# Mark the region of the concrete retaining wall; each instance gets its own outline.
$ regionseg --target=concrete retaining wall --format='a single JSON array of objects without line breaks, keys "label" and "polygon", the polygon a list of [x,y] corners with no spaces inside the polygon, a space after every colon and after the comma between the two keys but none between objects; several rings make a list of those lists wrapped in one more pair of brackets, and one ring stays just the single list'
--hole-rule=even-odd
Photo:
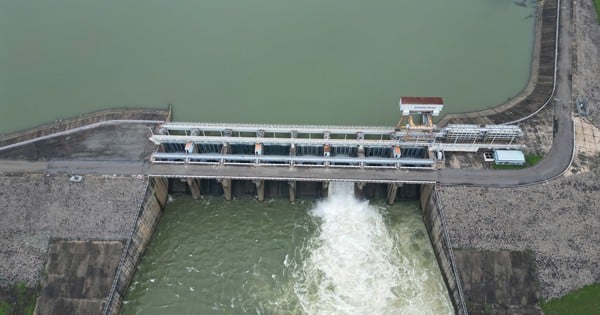
[{"label": "concrete retaining wall", "polygon": [[528,315],[542,314],[538,306],[539,300],[538,284],[536,282],[534,272],[534,258],[531,252],[525,251],[458,249],[454,251],[458,271],[464,291],[465,300],[471,314],[499,314]]},{"label": "concrete retaining wall", "polygon": [[119,262],[124,244],[120,241],[79,241],[55,240],[50,243],[48,251],[48,261],[41,282],[40,294],[37,301],[34,314],[44,315],[49,314],[75,314],[100,315],[111,288],[113,278]]},{"label": "concrete retaining wall", "polygon": [[443,214],[443,210],[439,204],[434,185],[422,185],[420,201],[423,214],[423,219],[440,268],[449,293],[450,298],[457,314],[467,314],[467,311],[460,281],[457,271],[451,244],[445,230],[445,220]]},{"label": "concrete retaining wall", "polygon": [[162,214],[167,200],[168,192],[168,180],[161,178],[150,178],[143,202],[136,223],[134,230],[125,247],[113,284],[112,288],[103,310],[103,314],[118,314],[124,297],[136,271],[136,268],[152,236]]},{"label": "concrete retaining wall", "polygon": [[77,116],[63,120],[58,120],[53,123],[44,124],[38,127],[11,133],[0,136],[0,147],[14,143],[25,141],[63,131],[103,121],[116,120],[151,120],[164,121],[170,119],[171,115],[171,106],[167,109],[155,109],[133,108],[111,109],[103,110]]},{"label": "concrete retaining wall", "polygon": [[[189,193],[189,185],[188,180],[159,178],[150,178],[143,203],[133,232],[125,247],[110,294],[106,302],[103,314],[118,314],[124,297],[134,276],[138,264],[151,238],[163,212],[169,192]],[[443,211],[438,204],[436,192],[433,185],[423,185],[419,190],[419,185],[406,185],[406,187],[400,187],[398,191],[405,190],[405,195],[399,194],[398,199],[410,198],[414,200],[420,196],[420,200],[423,213],[423,219],[452,302],[458,314],[466,314],[466,310],[460,282],[457,278],[452,249],[445,231],[443,215]],[[307,187],[295,189],[303,196],[321,197],[325,191],[321,182],[301,182]],[[265,183],[271,197],[289,197],[289,190],[288,183],[274,181]],[[223,195],[223,190],[220,183],[215,180],[203,180],[198,183],[201,194]],[[251,181],[233,181],[230,186],[236,195],[253,195],[256,185]],[[387,196],[387,185],[373,184],[367,184],[362,189],[362,193],[368,195]]]}]

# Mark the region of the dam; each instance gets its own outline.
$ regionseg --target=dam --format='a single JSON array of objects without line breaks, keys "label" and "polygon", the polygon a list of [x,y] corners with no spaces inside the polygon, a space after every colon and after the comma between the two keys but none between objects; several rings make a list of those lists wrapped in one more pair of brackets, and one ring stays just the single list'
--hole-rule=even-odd
[{"label": "dam", "polygon": [[[249,164],[259,164],[264,162],[264,166],[258,167],[263,172],[272,168],[276,170],[270,175],[265,175],[263,180],[275,180],[280,179],[285,185],[283,191],[288,187],[287,178],[277,177],[282,168],[290,168],[289,164],[285,165],[269,165],[280,163],[282,161],[268,161],[258,158],[255,150],[260,141],[252,141],[245,150],[247,154],[240,155],[249,155],[254,158],[242,157],[243,161],[234,161],[235,157],[230,160],[226,154],[232,153],[219,151],[220,156],[213,156],[205,160],[186,159],[182,154],[202,154],[200,147],[192,141],[191,152],[186,152],[185,148],[189,141],[182,142],[166,150],[158,150],[154,153],[180,154],[179,157],[158,158],[152,164],[126,163],[118,162],[102,164],[92,160],[82,161],[75,163],[65,160],[53,161],[49,163],[37,162],[30,165],[48,174],[64,173],[70,170],[82,174],[109,174],[111,169],[119,174],[130,175],[146,175],[151,177],[142,210],[157,206],[158,212],[148,211],[142,211],[136,222],[136,228],[125,249],[126,254],[120,266],[135,268],[141,252],[136,252],[136,248],[143,250],[143,238],[137,238],[138,232],[141,235],[151,233],[154,229],[152,224],[157,222],[157,217],[160,217],[160,210],[169,201],[168,194],[169,189],[190,190],[187,176],[200,181],[200,191],[204,193],[205,198],[209,198],[210,191],[217,191],[219,186],[223,190],[223,183],[217,180],[231,178],[234,184],[249,177],[249,172],[257,167],[252,168]],[[416,167],[412,164],[405,164],[369,163],[362,164],[356,148],[356,159],[351,161],[335,161],[329,165],[319,149],[308,153],[320,159],[309,161],[298,161],[307,165],[299,167],[294,163],[295,173],[298,181],[310,182],[316,178],[325,179],[332,181],[340,181],[344,179],[343,171],[348,167],[353,168],[356,175],[362,172],[371,173],[379,172],[383,183],[389,183],[394,181],[407,183],[407,187],[414,184],[434,183],[440,179],[437,175],[438,171],[430,168]],[[131,276],[131,269],[119,268],[117,278],[111,290],[110,298],[104,313],[117,309],[120,302],[119,294],[123,294],[122,288],[129,285],[122,281],[124,275]],[[434,195],[421,188],[413,190],[418,192],[422,203]],[[256,183],[244,184],[246,192],[256,193]],[[305,189],[299,191],[311,191],[316,194],[326,195],[327,189]],[[434,154],[420,155],[432,160],[437,159],[437,150],[433,150]],[[443,220],[437,219],[437,234],[442,236],[443,228],[438,228]],[[322,149],[324,154],[326,143],[319,143],[316,147]],[[259,138],[261,128],[257,129],[253,138]],[[328,127],[319,131],[324,139]],[[212,144],[218,146],[228,142],[220,140]],[[354,181],[358,176],[352,175],[345,181]],[[393,158],[385,153],[380,155],[386,159]],[[152,129],[156,134],[160,135],[160,129]],[[362,192],[368,193],[368,183]],[[227,136],[224,129],[219,137]],[[346,154],[340,151],[334,151],[334,154]],[[3,170],[8,166],[12,165],[2,164]],[[86,166],[94,166],[93,170],[89,170]],[[452,269],[451,263],[444,268]],[[478,125],[477,128],[485,128],[485,125]],[[385,149],[394,152],[394,147]],[[166,182],[160,179],[172,178]],[[191,136],[192,130],[189,130],[189,134],[184,136]],[[232,195],[237,196],[234,188]],[[408,195],[399,194],[401,198]],[[381,191],[381,189],[373,189],[373,191]],[[355,158],[352,153],[347,155]],[[198,151],[193,153],[194,147]],[[239,168],[239,164],[246,164]],[[21,169],[18,164],[16,169]],[[116,164],[119,168],[113,168]],[[346,165],[336,163],[347,163]],[[359,138],[354,134],[355,139]],[[459,292],[451,288],[455,292]]]},{"label": "dam", "polygon": [[[432,183],[436,181],[433,171],[445,165],[445,152],[477,152],[481,150],[500,150],[521,149],[525,146],[518,141],[524,132],[516,125],[497,125],[451,124],[439,129],[433,122],[432,116],[438,116],[444,107],[442,97],[401,97],[399,104],[401,118],[396,127],[324,126],[195,123],[169,122],[158,126],[149,139],[157,148],[150,158],[150,171],[153,176],[178,177],[186,181],[193,196],[197,199],[201,196],[201,179],[215,179],[220,183],[226,200],[232,200],[232,180],[250,180],[256,187],[256,195],[259,201],[265,200],[265,187],[273,181],[283,181],[289,184],[289,199],[295,201],[297,182],[310,181],[321,183],[322,190],[326,191],[330,181],[354,181],[359,195],[366,183],[387,184],[387,199],[389,204],[394,203],[398,188],[405,183]],[[414,178],[403,178],[399,172],[412,169]]]},{"label": "dam", "polygon": [[[431,188],[437,181],[438,169],[445,152],[471,152],[486,149],[522,148],[519,139],[523,132],[516,126],[490,125],[451,125],[441,128],[434,125],[431,118],[442,104],[418,104],[421,108],[407,107],[418,105],[400,101],[401,123],[394,127],[260,125],[160,122],[140,120],[134,130],[136,140],[146,133],[142,150],[154,149],[140,168],[127,168],[133,164],[116,158],[104,162],[80,160],[51,161],[45,170],[50,174],[66,168],[72,175],[89,174],[91,166],[126,171],[120,174],[147,175],[150,179],[132,235],[126,242],[104,310],[107,315],[117,312],[125,301],[128,305],[127,290],[137,286],[133,277],[143,254],[151,240],[162,215],[169,210],[170,195],[189,194],[199,202],[220,203],[211,198],[218,196],[229,202],[255,197],[256,202],[270,203],[275,199],[285,198],[304,205],[300,211],[314,214],[303,218],[300,227],[308,229],[295,245],[298,249],[306,248],[308,252],[298,256],[286,251],[282,263],[295,267],[272,274],[276,278],[288,273],[295,274],[294,282],[281,288],[294,289],[292,309],[300,307],[307,312],[315,301],[312,291],[318,285],[330,286],[314,275],[315,271],[330,268],[320,263],[299,268],[321,250],[317,243],[331,241],[330,236],[323,239],[319,231],[327,227],[328,217],[341,211],[334,207],[322,213],[320,206],[305,202],[318,199],[324,204],[350,204],[344,211],[354,211],[373,219],[350,222],[346,229],[351,230],[366,224],[384,234],[355,236],[373,238],[377,241],[364,245],[388,248],[368,260],[381,261],[384,270],[403,270],[409,274],[420,273],[419,269],[404,269],[404,260],[414,267],[428,265],[429,271],[410,279],[417,282],[431,278],[432,283],[423,286],[410,284],[414,289],[429,288],[441,294],[435,309],[444,309],[449,313],[465,308],[447,237],[443,233],[443,217],[435,205]],[[116,122],[109,121],[102,132],[84,127],[43,139],[60,145],[63,137],[74,138],[73,147],[78,148],[77,140],[96,151],[98,146],[88,138],[71,135],[83,132],[93,139],[105,139],[104,134],[114,135]],[[63,154],[59,146],[39,145],[21,137],[21,145],[13,143],[5,147],[3,154],[43,154],[35,151],[57,148]],[[397,274],[389,285],[395,297],[390,297],[390,308],[400,308],[399,304],[420,300],[425,293],[417,293],[408,299]],[[397,226],[392,221],[397,220],[413,223],[425,221],[425,229],[402,232],[407,226]],[[417,248],[421,258],[398,254]],[[387,206],[375,202],[371,207],[360,199],[385,201]],[[420,98],[422,103],[440,103],[436,98]],[[415,238],[401,242],[403,233]],[[398,203],[412,201],[413,205],[405,205],[398,208]],[[191,265],[187,270],[201,270],[200,266]],[[197,286],[189,285],[187,291],[194,292]],[[124,119],[123,125],[137,124]],[[384,246],[397,243],[407,247]],[[119,145],[129,156],[128,147]],[[355,303],[361,304],[360,299],[350,298]],[[380,260],[391,255],[396,258]],[[232,304],[243,303],[236,299]]]},{"label": "dam", "polygon": [[[122,262],[122,271],[116,278],[105,312],[111,313],[123,303],[123,313],[172,311],[187,312],[198,309],[204,312],[301,312],[312,314],[326,309],[332,312],[372,312],[384,314],[398,309],[414,313],[424,309],[433,314],[464,313],[465,305],[448,238],[444,233],[442,211],[437,207],[432,187],[436,183],[435,176],[445,152],[476,152],[482,148],[497,149],[522,148],[519,139],[523,132],[516,126],[490,125],[450,125],[441,129],[432,123],[432,118],[444,108],[441,98],[401,98],[399,106],[402,118],[395,128],[342,126],[264,125],[165,122],[156,126],[149,137],[155,148],[149,159],[148,172],[153,174],[146,204]],[[189,227],[181,226],[179,242],[172,238],[162,239],[160,225],[150,238],[160,217],[162,224],[174,227],[196,221],[208,243],[204,245],[185,245]],[[408,171],[431,176],[429,180],[405,180],[396,173]],[[291,210],[281,206],[282,197],[292,201]],[[144,272],[133,270],[145,250],[147,254],[138,268]],[[247,238],[251,242],[238,244],[230,244],[231,240]],[[383,290],[374,301],[367,292]],[[205,296],[200,303],[192,302],[197,293]],[[182,265],[168,262],[181,255]],[[211,221],[214,216],[223,220],[223,226]],[[228,252],[243,256],[230,259]],[[357,275],[357,282],[349,283]],[[186,206],[175,206],[182,201]]]}]

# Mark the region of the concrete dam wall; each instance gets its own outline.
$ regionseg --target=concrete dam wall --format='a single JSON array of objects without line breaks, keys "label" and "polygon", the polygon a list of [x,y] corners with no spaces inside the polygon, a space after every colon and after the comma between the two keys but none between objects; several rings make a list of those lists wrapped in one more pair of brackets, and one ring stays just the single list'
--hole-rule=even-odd
[{"label": "concrete dam wall", "polygon": [[160,178],[150,178],[145,195],[132,235],[128,240],[122,255],[112,287],[104,309],[102,314],[118,314],[124,297],[134,276],[138,264],[146,248],[149,243],[162,214],[167,200],[168,192],[168,180]]},{"label": "concrete dam wall", "polygon": [[[246,196],[257,196],[259,190],[263,190],[263,196],[267,198],[321,198],[328,195],[328,182],[307,182],[265,181],[261,184],[250,180],[231,180],[163,178],[150,178],[137,221],[133,232],[125,247],[109,297],[102,314],[118,314],[124,297],[134,276],[138,264],[159,222],[168,198],[168,193],[188,193],[197,198],[203,195],[223,196],[227,198]],[[464,314],[465,306],[460,284],[457,278],[453,254],[445,230],[443,215],[437,200],[434,185],[406,184],[385,184],[357,183],[355,187],[356,196],[372,199],[385,199],[393,202],[397,200],[420,200],[423,213],[423,219],[439,266],[455,310],[457,314]]]},{"label": "concrete dam wall", "polygon": [[0,136],[0,147],[12,144],[30,140],[50,135],[56,133],[104,121],[119,120],[149,120],[164,121],[170,119],[171,115],[171,109],[153,109],[133,108],[127,109],[108,109],[80,115],[62,120],[58,120],[53,123],[49,123],[33,128],[6,134]]},{"label": "concrete dam wall", "polygon": [[423,213],[423,219],[440,268],[451,300],[454,306],[456,314],[467,314],[467,309],[465,303],[459,276],[457,270],[452,247],[448,236],[446,232],[445,221],[442,208],[438,200],[437,194],[434,185],[423,185],[421,188],[420,202]]}]

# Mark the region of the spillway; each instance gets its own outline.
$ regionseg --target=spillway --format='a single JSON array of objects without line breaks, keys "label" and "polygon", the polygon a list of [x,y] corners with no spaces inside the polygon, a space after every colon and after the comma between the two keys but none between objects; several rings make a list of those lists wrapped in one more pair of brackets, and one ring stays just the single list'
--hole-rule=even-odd
[{"label": "spillway", "polygon": [[168,205],[135,276],[122,308],[122,314],[203,313],[290,313],[321,314],[326,313],[349,314],[365,313],[374,314],[452,314],[453,310],[417,204],[413,202],[398,202],[390,206],[378,201],[370,202],[356,198],[352,183],[331,183],[329,196],[319,201],[300,200],[292,204],[285,200],[269,199],[262,203],[241,197],[227,203],[222,198],[207,196],[197,202],[184,195],[175,195],[175,201]]}]

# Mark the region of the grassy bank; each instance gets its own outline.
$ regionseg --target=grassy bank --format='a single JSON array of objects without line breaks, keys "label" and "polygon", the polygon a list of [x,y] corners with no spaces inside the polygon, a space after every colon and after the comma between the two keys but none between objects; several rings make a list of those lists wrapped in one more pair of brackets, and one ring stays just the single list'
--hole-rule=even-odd
[{"label": "grassy bank", "polygon": [[22,283],[18,283],[11,287],[6,287],[0,288],[0,315],[25,314],[29,315],[33,314],[37,297],[37,289],[28,288]]},{"label": "grassy bank", "polygon": [[600,0],[593,0],[596,10],[598,21],[600,24]]},{"label": "grassy bank", "polygon": [[536,155],[526,155],[525,157],[526,163],[523,165],[498,165],[492,164],[492,168],[495,169],[501,170],[506,169],[521,169],[533,166],[540,162],[543,158],[542,156]]},{"label": "grassy bank", "polygon": [[546,315],[556,315],[579,314],[600,314],[600,284],[593,284],[568,294],[561,298],[557,299],[553,299],[541,304],[542,309]]}]

